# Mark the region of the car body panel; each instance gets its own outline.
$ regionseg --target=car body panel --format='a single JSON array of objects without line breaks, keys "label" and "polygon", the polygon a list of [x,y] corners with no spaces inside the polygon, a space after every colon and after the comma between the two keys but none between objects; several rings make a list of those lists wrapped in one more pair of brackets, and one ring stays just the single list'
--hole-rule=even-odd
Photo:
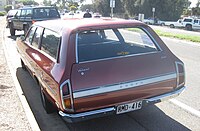
[{"label": "car body panel", "polygon": [[[111,19],[96,19],[78,19],[56,20],[37,22],[32,25],[32,27],[48,29],[55,32],[60,35],[60,43],[57,52],[57,57],[53,58],[41,49],[42,42],[40,40],[37,48],[28,43],[25,40],[17,39],[17,48],[20,54],[22,60],[28,68],[33,77],[39,82],[48,98],[58,109],[58,110],[62,112],[61,115],[66,116],[62,113],[67,113],[71,114],[92,112],[92,114],[99,110],[103,111],[109,108],[115,109],[119,105],[137,101],[150,100],[161,96],[178,94],[182,93],[182,89],[176,93],[176,91],[183,87],[185,83],[183,63],[172,53],[155,32],[148,26],[139,21]],[[82,31],[86,31],[102,29],[107,29],[126,28],[129,27],[135,27],[143,30],[155,44],[158,50],[153,52],[143,53],[103,59],[84,61],[79,61],[77,44],[78,34]],[[64,101],[65,98],[70,99],[71,108],[66,108]],[[63,97],[64,87],[68,89],[67,97]],[[39,38],[43,40],[43,32]]]}]

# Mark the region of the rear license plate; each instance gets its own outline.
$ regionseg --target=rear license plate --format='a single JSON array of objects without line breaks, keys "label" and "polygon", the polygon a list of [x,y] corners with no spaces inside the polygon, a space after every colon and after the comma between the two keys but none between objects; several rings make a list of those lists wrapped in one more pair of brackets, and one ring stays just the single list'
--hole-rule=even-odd
[{"label": "rear license plate", "polygon": [[132,111],[141,109],[142,107],[142,101],[138,101],[136,102],[130,103],[117,106],[117,110],[116,114],[119,114]]}]

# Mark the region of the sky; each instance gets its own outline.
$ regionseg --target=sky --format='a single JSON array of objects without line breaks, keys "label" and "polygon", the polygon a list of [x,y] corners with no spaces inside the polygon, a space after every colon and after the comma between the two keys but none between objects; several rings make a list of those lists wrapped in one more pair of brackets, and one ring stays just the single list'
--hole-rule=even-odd
[{"label": "sky", "polygon": [[192,2],[190,6],[191,7],[196,7],[196,4],[198,0],[188,0]]}]

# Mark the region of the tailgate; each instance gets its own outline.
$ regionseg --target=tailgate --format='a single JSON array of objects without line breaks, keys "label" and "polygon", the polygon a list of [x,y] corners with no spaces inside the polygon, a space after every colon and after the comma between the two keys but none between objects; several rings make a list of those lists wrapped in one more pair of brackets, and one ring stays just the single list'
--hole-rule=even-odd
[{"label": "tailgate", "polygon": [[75,64],[73,67],[71,77],[71,83],[73,92],[74,102],[74,107],[76,112],[78,112],[95,109],[112,106],[115,106],[121,103],[138,100],[165,93],[171,91],[176,85],[176,73],[175,64],[166,56],[162,52],[158,52],[145,55],[135,56],[120,58],[90,62]]}]

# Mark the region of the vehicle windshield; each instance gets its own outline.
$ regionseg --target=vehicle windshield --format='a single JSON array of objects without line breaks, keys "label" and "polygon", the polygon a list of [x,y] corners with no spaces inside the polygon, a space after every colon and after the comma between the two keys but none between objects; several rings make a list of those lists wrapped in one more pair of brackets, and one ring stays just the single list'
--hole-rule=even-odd
[{"label": "vehicle windshield", "polygon": [[143,54],[147,53],[156,52],[160,50],[158,48],[152,40],[147,34],[146,32],[139,28],[116,28],[114,29],[93,30],[87,31],[83,31],[78,34],[77,42],[78,46],[77,48],[78,50],[78,58],[79,62],[95,60],[102,59],[118,57]]},{"label": "vehicle windshield", "polygon": [[36,8],[37,9],[34,9],[33,14],[34,18],[37,18],[35,19],[40,18],[60,18],[60,16],[58,12],[55,8]]},{"label": "vehicle windshield", "polygon": [[17,12],[19,10],[10,10],[7,15],[10,16],[14,16]]}]

